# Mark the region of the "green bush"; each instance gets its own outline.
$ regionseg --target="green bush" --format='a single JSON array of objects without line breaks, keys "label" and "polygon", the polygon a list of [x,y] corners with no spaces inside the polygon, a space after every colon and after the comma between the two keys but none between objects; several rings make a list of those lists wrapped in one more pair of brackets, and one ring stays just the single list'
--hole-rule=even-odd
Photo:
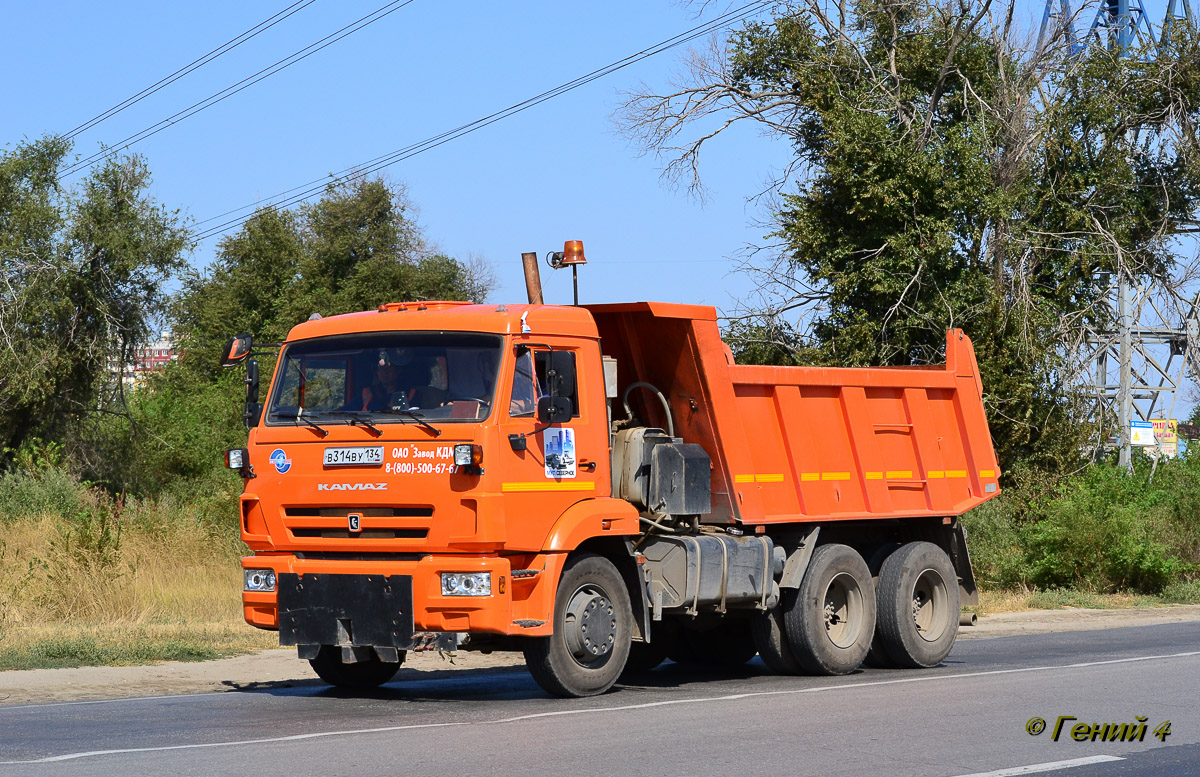
[{"label": "green bush", "polygon": [[1192,580],[1174,582],[1166,586],[1162,592],[1161,597],[1166,602],[1186,604],[1200,604],[1200,580],[1194,579]]},{"label": "green bush", "polygon": [[977,577],[983,587],[1008,588],[1025,585],[1043,589],[1066,587],[1099,592],[1130,592],[1155,594],[1185,582],[1200,566],[1200,455],[1160,463],[1151,477],[1151,463],[1141,459],[1131,476],[1110,464],[1098,464],[1059,481],[1027,476],[1008,488],[1001,497],[978,508],[964,518]]},{"label": "green bush", "polygon": [[64,517],[75,515],[87,509],[92,500],[90,489],[72,476],[62,467],[52,467],[32,472],[25,469],[16,469],[0,474],[0,523],[7,523],[18,518],[45,515]]},{"label": "green bush", "polygon": [[243,375],[239,369],[221,373],[215,382],[198,381],[177,363],[150,377],[148,383],[127,395],[127,415],[115,414],[95,419],[88,431],[88,447],[97,452],[84,470],[85,475],[115,493],[122,491],[142,496],[154,496],[179,490],[194,490],[190,482],[198,480],[208,485],[218,473],[228,474],[223,461],[223,450],[246,445],[246,431],[241,420],[244,392]]},{"label": "green bush", "polygon": [[963,517],[963,523],[967,530],[969,551],[977,584],[986,589],[1012,589],[1026,583],[1025,556],[1021,543],[1019,524],[1020,517],[1014,507],[1016,501],[1006,492],[999,497],[983,504]]}]

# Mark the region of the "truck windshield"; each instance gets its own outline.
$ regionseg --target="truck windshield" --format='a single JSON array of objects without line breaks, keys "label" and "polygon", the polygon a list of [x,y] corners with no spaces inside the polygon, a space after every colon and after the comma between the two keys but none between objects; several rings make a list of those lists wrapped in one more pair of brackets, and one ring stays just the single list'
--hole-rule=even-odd
[{"label": "truck windshield", "polygon": [[490,415],[501,353],[502,337],[487,334],[390,332],[348,335],[295,342],[284,348],[267,415],[267,425],[290,425],[318,419],[321,424],[352,423],[413,423],[415,419],[446,422],[478,422]]}]

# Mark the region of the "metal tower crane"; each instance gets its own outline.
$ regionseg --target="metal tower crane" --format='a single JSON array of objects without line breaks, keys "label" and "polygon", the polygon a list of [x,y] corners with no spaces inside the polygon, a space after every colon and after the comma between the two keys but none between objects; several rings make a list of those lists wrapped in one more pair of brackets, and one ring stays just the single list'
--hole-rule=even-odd
[{"label": "metal tower crane", "polygon": [[[1088,333],[1083,361],[1089,365],[1100,417],[1117,417],[1120,467],[1131,467],[1131,428],[1135,419],[1146,423],[1159,414],[1174,411],[1175,396],[1188,372],[1200,377],[1200,295],[1184,300],[1176,289],[1137,283],[1121,266],[1105,304],[1103,320],[1115,322],[1115,327]],[[1160,53],[1174,25],[1185,24],[1198,28],[1189,0],[1170,0],[1157,38],[1141,0],[1102,0],[1097,4],[1085,2],[1078,11],[1085,19],[1096,9],[1088,31],[1082,36],[1077,33],[1076,16],[1069,0],[1046,0],[1039,36],[1039,49],[1054,37],[1060,36],[1069,57],[1078,57],[1089,46],[1100,46],[1123,55],[1152,57]]]}]

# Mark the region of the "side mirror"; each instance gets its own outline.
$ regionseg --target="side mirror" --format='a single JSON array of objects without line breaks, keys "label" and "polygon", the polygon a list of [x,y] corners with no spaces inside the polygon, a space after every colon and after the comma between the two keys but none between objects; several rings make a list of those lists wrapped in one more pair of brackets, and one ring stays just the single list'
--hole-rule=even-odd
[{"label": "side mirror", "polygon": [[538,399],[537,416],[539,423],[555,424],[569,421],[573,415],[572,401],[569,397],[559,396],[543,396]]},{"label": "side mirror", "polygon": [[550,397],[560,397],[569,398],[573,395],[576,379],[574,352],[567,351],[552,351],[547,354],[547,392]]},{"label": "side mirror", "polygon": [[249,357],[246,361],[246,375],[244,379],[246,390],[246,402],[243,417],[244,424],[248,430],[258,425],[261,416],[262,406],[258,401],[259,395],[259,369],[257,360]]},{"label": "side mirror", "polygon": [[230,339],[226,345],[221,360],[221,366],[226,367],[234,366],[246,359],[250,354],[252,343],[252,339],[250,334],[240,334]]}]

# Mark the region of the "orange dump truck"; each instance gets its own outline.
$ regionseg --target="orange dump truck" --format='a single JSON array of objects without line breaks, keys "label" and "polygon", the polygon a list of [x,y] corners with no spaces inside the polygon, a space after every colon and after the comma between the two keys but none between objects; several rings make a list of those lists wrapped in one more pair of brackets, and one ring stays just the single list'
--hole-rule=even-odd
[{"label": "orange dump truck", "polygon": [[242,538],[254,553],[244,559],[244,616],[251,625],[274,630],[329,683],[352,688],[391,680],[409,649],[521,650],[536,681],[552,695],[581,696],[604,692],[626,671],[650,669],[663,660],[733,666],[759,655],[773,672],[844,674],[863,664],[926,668],[944,660],[957,636],[961,604],[974,602],[975,589],[959,515],[998,493],[997,472],[972,346],[961,331],[948,332],[945,367],[851,369],[737,365],[719,335],[714,308],[641,302],[573,307],[430,302],[382,305],[379,310],[308,321],[293,328],[282,348],[264,404],[258,402],[258,372],[249,335],[232,339],[224,363],[247,365],[249,445],[227,453],[227,463],[246,479],[240,507]]}]

